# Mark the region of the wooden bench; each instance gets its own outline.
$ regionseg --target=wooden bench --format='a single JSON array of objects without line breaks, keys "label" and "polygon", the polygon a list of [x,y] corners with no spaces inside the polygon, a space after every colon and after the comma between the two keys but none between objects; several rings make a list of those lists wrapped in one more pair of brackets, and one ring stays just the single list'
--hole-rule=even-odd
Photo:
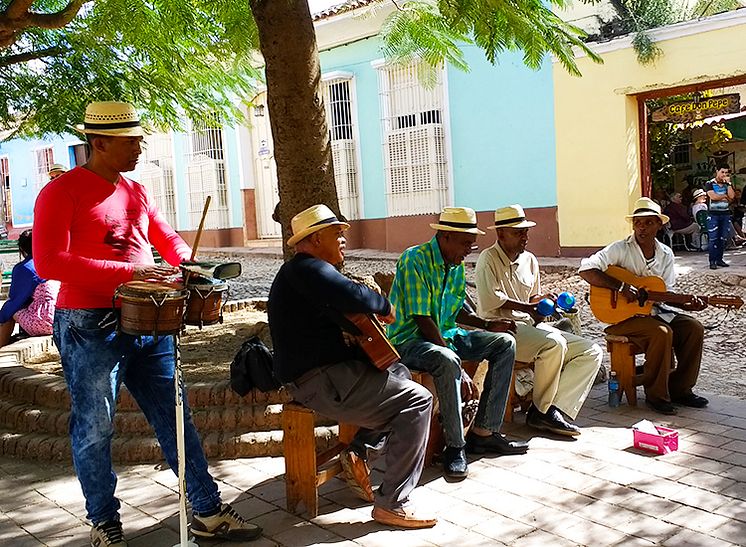
[{"label": "wooden bench", "polygon": [[359,427],[349,424],[339,423],[339,441],[333,448],[317,453],[314,430],[315,424],[315,412],[295,402],[290,402],[283,405],[282,423],[283,429],[283,451],[285,463],[286,505],[289,512],[297,512],[299,503],[302,502],[311,519],[318,515],[318,488],[341,472],[342,468],[338,456],[350,443]]},{"label": "wooden bench", "polygon": [[644,351],[624,336],[606,334],[607,349],[610,356],[611,370],[616,373],[620,388],[620,392],[626,395],[627,401],[630,406],[636,406],[637,402],[637,385],[641,385],[641,378],[637,373],[635,361],[636,355],[643,354]]}]

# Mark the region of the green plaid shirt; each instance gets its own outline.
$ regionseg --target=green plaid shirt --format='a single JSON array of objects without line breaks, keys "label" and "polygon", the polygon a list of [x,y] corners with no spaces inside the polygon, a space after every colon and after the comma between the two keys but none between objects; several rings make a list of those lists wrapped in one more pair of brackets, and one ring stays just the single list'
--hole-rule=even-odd
[{"label": "green plaid shirt", "polygon": [[387,333],[392,344],[399,345],[412,340],[423,338],[412,316],[430,316],[438,326],[443,337],[454,350],[450,340],[457,334],[465,334],[466,331],[456,326],[456,317],[463,306],[465,298],[465,270],[463,264],[447,267],[435,236],[429,242],[407,249],[398,260],[396,273],[389,297],[396,313],[396,321],[387,327]]}]

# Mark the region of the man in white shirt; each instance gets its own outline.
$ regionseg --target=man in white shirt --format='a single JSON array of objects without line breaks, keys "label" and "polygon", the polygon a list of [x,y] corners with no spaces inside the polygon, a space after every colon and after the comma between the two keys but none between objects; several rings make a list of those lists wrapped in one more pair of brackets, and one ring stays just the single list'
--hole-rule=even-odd
[{"label": "man in white shirt", "polygon": [[512,319],[516,325],[516,360],[534,363],[533,403],[527,412],[527,425],[562,435],[573,436],[580,434],[580,428],[573,423],[592,386],[601,362],[603,353],[601,347],[581,337],[557,329],[544,322],[537,310],[537,304],[542,298],[555,296],[542,293],[537,257],[526,250],[529,229],[537,224],[526,219],[523,208],[518,204],[495,210],[495,225],[488,228],[496,230],[496,244],[480,253],[476,268],[476,280],[478,295],[478,315],[487,319]]},{"label": "man in white shirt", "polygon": [[[704,330],[700,322],[665,305],[654,305],[652,316],[636,316],[606,328],[607,333],[627,337],[645,351],[643,383],[646,394],[646,402],[649,407],[664,414],[676,414],[676,408],[672,403],[698,408],[705,407],[708,403],[707,399],[693,394],[692,389],[698,377],[702,354]],[[631,303],[639,297],[636,288],[604,273],[611,266],[619,266],[638,276],[657,276],[663,280],[668,291],[672,290],[675,283],[674,258],[672,250],[656,240],[656,232],[670,219],[661,212],[660,206],[651,199],[643,197],[636,201],[632,214],[625,217],[632,222],[633,234],[608,246],[582,261],[579,272],[580,276],[592,285],[607,288],[618,292]],[[707,306],[701,299],[695,298],[687,305],[676,305],[682,309],[692,311],[702,310]],[[672,352],[676,357],[677,369],[672,372]]]}]

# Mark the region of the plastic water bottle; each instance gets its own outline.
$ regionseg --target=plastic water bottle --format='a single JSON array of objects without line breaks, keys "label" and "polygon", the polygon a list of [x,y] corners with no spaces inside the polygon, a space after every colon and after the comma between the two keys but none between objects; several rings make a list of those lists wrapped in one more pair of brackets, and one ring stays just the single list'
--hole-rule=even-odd
[{"label": "plastic water bottle", "polygon": [[615,371],[611,371],[608,383],[608,405],[611,407],[619,407],[621,398],[620,387],[619,382]]}]

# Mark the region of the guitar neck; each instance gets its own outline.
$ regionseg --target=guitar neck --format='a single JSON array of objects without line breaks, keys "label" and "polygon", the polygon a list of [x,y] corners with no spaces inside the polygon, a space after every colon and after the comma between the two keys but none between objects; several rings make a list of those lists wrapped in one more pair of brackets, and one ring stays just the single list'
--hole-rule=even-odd
[{"label": "guitar neck", "polygon": [[[647,293],[648,300],[656,302],[673,304],[676,305],[688,304],[695,298],[693,295],[679,294],[670,292],[648,291]],[[701,296],[700,298],[706,303],[708,302],[708,297]]]}]

